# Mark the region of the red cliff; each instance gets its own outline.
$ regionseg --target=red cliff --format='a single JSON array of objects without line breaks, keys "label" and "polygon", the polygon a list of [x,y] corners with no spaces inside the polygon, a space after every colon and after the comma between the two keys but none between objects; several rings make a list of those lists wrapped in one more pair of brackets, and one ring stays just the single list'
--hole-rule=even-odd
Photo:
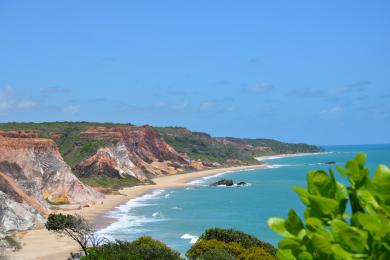
[{"label": "red cliff", "polygon": [[21,132],[19,137],[15,132],[0,132],[0,189],[18,202],[28,204],[42,213],[46,213],[51,204],[83,204],[92,203],[102,195],[91,188],[81,183],[76,176],[72,174],[70,167],[64,162],[55,143],[51,140],[38,138],[32,133]]},{"label": "red cliff", "polygon": [[94,174],[107,174],[113,176],[119,176],[123,177],[127,175],[135,177],[142,181],[150,178],[162,175],[180,173],[192,169],[191,160],[186,156],[178,153],[169,145],[164,140],[156,131],[147,126],[142,127],[126,126],[121,127],[90,127],[79,136],[82,138],[109,141],[113,141],[117,143],[112,146],[99,149],[96,154],[83,161],[77,168],[80,175],[88,176]]}]

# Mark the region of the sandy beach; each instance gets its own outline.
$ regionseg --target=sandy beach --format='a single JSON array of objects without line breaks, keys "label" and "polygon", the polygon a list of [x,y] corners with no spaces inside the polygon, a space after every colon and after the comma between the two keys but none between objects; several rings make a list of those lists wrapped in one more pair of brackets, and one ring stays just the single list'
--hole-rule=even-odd
[{"label": "sandy beach", "polygon": [[[244,166],[214,169],[188,173],[184,174],[166,176],[153,179],[156,185],[147,185],[130,187],[120,190],[119,195],[106,195],[105,198],[95,205],[78,210],[65,212],[68,214],[77,214],[81,215],[96,225],[96,227],[101,228],[109,224],[112,220],[104,217],[104,213],[111,210],[120,205],[125,203],[129,200],[142,195],[155,189],[168,188],[173,188],[189,186],[189,182],[196,179],[226,172],[236,172],[238,171],[266,167],[266,165],[261,165]],[[22,249],[9,255],[11,259],[20,260],[36,259],[45,260],[57,260],[67,259],[70,252],[78,250],[78,245],[73,241],[66,237],[59,237],[55,234],[49,232],[45,229],[40,229],[17,234],[17,236],[22,245]]]}]

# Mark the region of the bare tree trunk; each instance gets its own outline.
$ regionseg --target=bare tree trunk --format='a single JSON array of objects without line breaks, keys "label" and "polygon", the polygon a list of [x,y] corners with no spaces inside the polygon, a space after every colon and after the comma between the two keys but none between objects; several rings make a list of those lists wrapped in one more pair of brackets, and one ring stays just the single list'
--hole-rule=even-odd
[{"label": "bare tree trunk", "polygon": [[88,256],[87,247],[81,244],[80,245],[85,254],[85,256]]}]

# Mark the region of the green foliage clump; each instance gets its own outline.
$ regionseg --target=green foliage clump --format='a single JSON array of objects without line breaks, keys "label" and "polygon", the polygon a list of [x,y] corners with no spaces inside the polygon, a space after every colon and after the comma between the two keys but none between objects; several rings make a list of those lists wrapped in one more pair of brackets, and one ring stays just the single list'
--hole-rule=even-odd
[{"label": "green foliage clump", "polygon": [[365,167],[366,155],[362,153],[358,153],[353,160],[347,161],[345,168],[337,167],[338,172],[347,179],[349,187],[337,181],[332,171],[326,172],[322,170],[310,171],[307,176],[307,189],[299,187],[293,187],[306,207],[303,221],[294,210],[290,210],[287,219],[277,218],[268,219],[268,225],[276,232],[284,237],[278,244],[278,258],[287,260],[294,259],[390,259],[390,169],[383,165],[379,165],[373,177],[369,177],[369,170]]},{"label": "green foliage clump", "polygon": [[259,247],[251,247],[238,256],[238,259],[243,260],[260,260],[258,259],[265,260],[275,260],[275,255],[272,255],[265,251],[263,248]]},{"label": "green foliage clump", "polygon": [[78,215],[66,215],[59,213],[61,214],[50,214],[47,221],[45,225],[46,229],[61,235],[65,235],[69,237],[79,244],[79,245],[87,256],[88,253],[87,246],[90,243],[95,244],[97,241],[94,235],[95,230],[92,225],[87,222],[84,218]]},{"label": "green foliage clump", "polygon": [[214,239],[220,241],[222,241],[226,243],[235,242],[247,249],[251,247],[261,247],[267,252],[272,255],[276,255],[276,249],[270,244],[262,241],[253,236],[237,230],[230,229],[214,228],[210,228],[205,231],[199,238],[201,240],[210,240]]},{"label": "green foliage clump", "polygon": [[73,215],[55,214],[50,214],[46,223],[45,226],[49,231],[58,231],[63,230],[70,227],[72,228],[75,226],[74,221],[75,221],[75,217]]},{"label": "green foliage clump", "polygon": [[217,249],[210,249],[205,252],[198,257],[197,256],[197,260],[216,260],[214,259],[223,260],[236,260],[237,258],[233,256],[227,251],[223,249],[219,248],[215,248]]},{"label": "green foliage clump", "polygon": [[22,247],[19,241],[16,240],[14,236],[8,235],[4,237],[5,243],[6,241],[7,246],[13,248],[17,250],[20,250]]},{"label": "green foliage clump", "polygon": [[45,199],[48,204],[51,205],[57,206],[60,205],[64,205],[67,203],[63,202],[54,202],[50,200],[47,198]]},{"label": "green foliage clump", "polygon": [[80,258],[83,260],[104,260],[108,259],[133,260],[153,260],[157,259],[162,260],[181,260],[180,254],[173,250],[163,243],[148,236],[145,236],[131,242],[121,241],[110,242],[106,244],[100,246],[94,249],[90,249],[88,256]]},{"label": "green foliage clump", "polygon": [[232,164],[238,164],[239,161],[242,164],[257,164],[259,163],[254,157],[269,155],[293,153],[318,152],[322,151],[322,149],[318,147],[304,144],[294,144],[286,143],[270,139],[246,139],[226,137],[227,138],[214,138],[205,133],[193,132],[181,127],[158,127],[154,129],[160,133],[166,142],[172,146],[177,151],[181,153],[185,153],[192,159],[212,162],[216,162],[227,165]]},{"label": "green foliage clump", "polygon": [[97,177],[79,178],[82,182],[90,186],[108,189],[118,190],[122,188],[127,187],[138,185],[142,183],[142,182],[137,179],[133,177],[119,178],[104,176],[101,176]]},{"label": "green foliage clump", "polygon": [[205,255],[210,254],[210,252],[208,253],[206,252],[213,250],[211,251],[218,250],[223,251],[233,257],[237,257],[242,254],[245,250],[245,248],[239,244],[235,242],[231,242],[227,243],[222,241],[219,241],[215,239],[210,239],[212,240],[200,240],[191,247],[189,251],[187,251],[186,256],[190,259],[198,259]]},{"label": "green foliage clump", "polygon": [[213,255],[218,255],[222,259],[275,259],[276,250],[273,246],[258,239],[248,234],[236,230],[230,229],[213,228],[207,230],[202,234],[197,242],[187,251],[186,256],[190,259],[194,259],[198,260],[203,259],[220,259],[218,258],[212,258]]},{"label": "green foliage clump", "polygon": [[245,145],[250,145],[254,147],[266,147],[269,149],[260,150],[256,150],[256,149],[252,151],[254,156],[260,156],[280,154],[308,153],[319,152],[323,151],[323,149],[317,146],[300,143],[287,143],[272,139],[266,139],[262,138],[254,139],[243,138],[245,139],[228,137],[227,140]]},{"label": "green foliage clump", "polygon": [[172,146],[178,152],[187,154],[192,159],[226,164],[228,160],[239,160],[248,163],[258,163],[249,152],[241,150],[232,145],[227,145],[213,140],[209,135],[202,133],[191,132],[186,129],[175,127],[162,127],[160,128],[155,128],[162,136],[166,142]]},{"label": "green foliage clump", "polygon": [[113,142],[99,140],[83,139],[80,138],[80,134],[84,129],[76,126],[73,126],[62,129],[62,133],[60,137],[54,139],[57,144],[62,155],[65,161],[69,166],[74,167],[80,163],[83,160],[92,155],[96,153],[99,148],[109,146],[113,144]]}]

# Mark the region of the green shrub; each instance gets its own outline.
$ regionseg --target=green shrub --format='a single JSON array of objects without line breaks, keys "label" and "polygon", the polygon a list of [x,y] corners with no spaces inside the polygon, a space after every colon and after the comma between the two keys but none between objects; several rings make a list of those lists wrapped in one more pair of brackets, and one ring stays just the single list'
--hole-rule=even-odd
[{"label": "green shrub", "polygon": [[108,259],[129,260],[153,260],[157,259],[162,260],[181,260],[179,253],[173,250],[163,243],[150,237],[145,236],[131,242],[121,241],[117,241],[108,243],[98,247],[98,248],[89,250],[88,256],[81,259],[85,260],[104,260]]},{"label": "green shrub", "polygon": [[142,183],[142,182],[137,179],[136,178],[131,176],[124,178],[120,178],[104,176],[96,176],[98,177],[92,176],[94,177],[83,177],[79,178],[83,183],[88,185],[90,186],[104,188],[110,188],[114,190],[118,190],[122,188],[127,187],[138,185]]},{"label": "green shrub", "polygon": [[383,165],[379,165],[372,179],[369,176],[369,170],[365,168],[366,154],[358,153],[353,160],[347,161],[345,168],[337,167],[338,172],[348,180],[348,187],[336,180],[332,171],[327,172],[320,170],[310,171],[307,176],[307,189],[299,187],[294,187],[301,200],[306,205],[303,222],[294,210],[290,210],[287,219],[277,218],[268,219],[268,225],[276,232],[284,237],[279,243],[278,258],[285,259],[390,259],[390,169]]},{"label": "green shrub", "polygon": [[234,242],[239,244],[246,249],[253,247],[261,247],[267,252],[272,255],[276,255],[276,250],[273,245],[262,241],[253,236],[237,230],[230,229],[214,228],[210,228],[205,231],[199,238],[201,240],[211,240],[213,239],[225,242],[225,243]]},{"label": "green shrub", "polygon": [[197,260],[217,260],[215,259],[222,260],[234,260],[238,259],[236,258],[223,249],[212,249],[207,251],[198,257]]},{"label": "green shrub", "polygon": [[67,203],[61,202],[56,202],[50,201],[47,197],[45,200],[48,204],[53,205],[64,205]]},{"label": "green shrub", "polygon": [[60,235],[66,235],[77,243],[78,243],[81,248],[86,255],[88,254],[87,247],[90,242],[94,244],[93,241],[95,241],[95,231],[93,226],[85,219],[81,216],[76,214],[72,215],[69,214],[65,215],[61,213],[60,214],[56,214],[50,213],[47,221],[45,224],[46,229],[52,232],[56,233]]},{"label": "green shrub", "polygon": [[267,260],[274,260],[275,258],[275,256],[270,254],[260,247],[251,247],[243,252],[243,253],[239,255],[238,259],[243,260],[260,260],[258,259]]},{"label": "green shrub", "polygon": [[14,236],[8,235],[4,237],[4,239],[9,247],[13,248],[17,250],[20,250],[21,249],[21,245],[19,241],[16,240]]},{"label": "green shrub", "polygon": [[213,239],[211,240],[200,240],[194,244],[186,254],[186,256],[190,259],[198,259],[203,256],[208,254],[209,255],[208,251],[222,250],[224,251],[233,257],[237,258],[240,254],[241,255],[245,250],[246,249],[239,244],[235,242],[230,242],[228,243],[224,242]]},{"label": "green shrub", "polygon": [[192,260],[212,260],[216,259],[220,260],[229,260],[233,259],[248,260],[255,260],[259,259],[272,260],[276,258],[275,256],[271,254],[266,251],[261,247],[251,247],[247,249],[243,247],[243,246],[236,242],[228,242],[220,241],[215,239],[207,240],[200,240],[191,247],[191,248],[186,254],[187,257]]}]

